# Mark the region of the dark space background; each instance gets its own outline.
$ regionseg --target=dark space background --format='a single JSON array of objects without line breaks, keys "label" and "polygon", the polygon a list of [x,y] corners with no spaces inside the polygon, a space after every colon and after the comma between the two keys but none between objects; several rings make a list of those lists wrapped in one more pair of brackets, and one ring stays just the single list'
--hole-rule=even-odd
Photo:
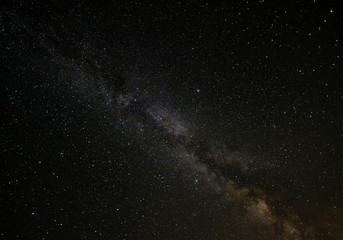
[{"label": "dark space background", "polygon": [[0,239],[256,239],[343,239],[343,85],[342,44],[343,22],[340,1],[263,1],[162,1],[158,2],[142,1],[14,1],[1,4],[0,26],[1,38],[1,132]]}]

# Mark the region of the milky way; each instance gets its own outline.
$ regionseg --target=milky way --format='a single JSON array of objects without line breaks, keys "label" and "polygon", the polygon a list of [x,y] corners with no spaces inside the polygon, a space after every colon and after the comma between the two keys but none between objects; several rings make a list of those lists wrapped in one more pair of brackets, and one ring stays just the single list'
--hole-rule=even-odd
[{"label": "milky way", "polygon": [[343,239],[343,192],[342,75],[341,18],[338,10],[339,2],[325,3],[318,1],[290,3],[265,1],[221,3],[176,2],[153,4],[131,1],[101,3],[81,1],[70,3],[55,2],[40,4],[30,1],[19,1],[2,8],[0,20],[3,40],[1,45],[3,121],[1,126],[2,158],[0,194],[1,206],[1,239],[233,239],[241,240],[258,239],[325,239]]},{"label": "milky way", "polygon": [[[205,139],[199,138],[191,129],[186,128],[192,124],[183,121],[182,117],[175,113],[171,113],[170,110],[159,105],[140,103],[140,100],[135,97],[120,94],[116,100],[117,105],[120,105],[115,108],[126,112],[126,120],[121,120],[122,123],[131,118],[133,124],[128,128],[138,134],[134,137],[140,138],[144,135],[144,141],[139,143],[147,146],[152,140],[147,138],[156,138],[161,140],[152,148],[168,149],[172,155],[166,158],[174,158],[181,162],[175,165],[186,164],[197,178],[195,180],[197,183],[201,177],[203,183],[210,186],[214,190],[221,193],[221,204],[228,207],[233,206],[239,210],[244,217],[247,225],[256,225],[268,232],[267,236],[278,236],[283,239],[302,239],[302,234],[296,226],[302,223],[294,215],[280,217],[276,216],[267,204],[265,200],[267,196],[261,190],[255,188],[251,190],[245,187],[240,188],[236,184],[228,175],[224,176],[221,169],[230,168],[237,168],[241,172],[248,167],[238,159],[222,153],[214,147]],[[250,194],[252,190],[255,194]],[[169,141],[165,141],[166,137]],[[148,99],[146,101],[152,101]]]}]

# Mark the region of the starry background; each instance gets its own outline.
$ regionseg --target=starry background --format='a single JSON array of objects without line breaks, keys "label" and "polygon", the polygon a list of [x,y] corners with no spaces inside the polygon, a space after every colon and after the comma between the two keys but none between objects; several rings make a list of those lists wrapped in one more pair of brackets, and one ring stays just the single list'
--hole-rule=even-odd
[{"label": "starry background", "polygon": [[342,8],[338,1],[263,1],[224,1],[215,3],[202,1],[162,1],[153,3],[148,1],[49,1],[43,2],[13,1],[1,7],[1,95],[2,111],[1,132],[0,239],[314,239],[343,239],[343,121]]}]

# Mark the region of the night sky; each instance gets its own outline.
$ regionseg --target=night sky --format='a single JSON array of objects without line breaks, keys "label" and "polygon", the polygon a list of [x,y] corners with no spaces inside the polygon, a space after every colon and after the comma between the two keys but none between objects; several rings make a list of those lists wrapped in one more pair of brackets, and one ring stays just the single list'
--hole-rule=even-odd
[{"label": "night sky", "polygon": [[343,239],[343,11],[339,1],[310,0],[296,1],[159,1],[49,1],[33,2],[24,0],[3,4],[0,13],[1,105],[0,228],[0,239],[139,239],[242,240]]}]

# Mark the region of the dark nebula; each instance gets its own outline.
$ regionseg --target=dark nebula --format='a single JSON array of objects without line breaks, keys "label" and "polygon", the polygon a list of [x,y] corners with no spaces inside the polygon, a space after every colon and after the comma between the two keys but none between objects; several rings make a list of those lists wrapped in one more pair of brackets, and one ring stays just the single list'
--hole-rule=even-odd
[{"label": "dark nebula", "polygon": [[0,239],[228,239],[232,240],[265,239],[343,239],[343,74],[342,53],[343,13],[339,1],[224,1],[220,2],[178,1],[145,2],[141,1],[52,1],[36,2],[22,0],[4,4],[1,8],[1,75],[2,109],[1,136],[2,142],[0,199],[1,213]]}]

